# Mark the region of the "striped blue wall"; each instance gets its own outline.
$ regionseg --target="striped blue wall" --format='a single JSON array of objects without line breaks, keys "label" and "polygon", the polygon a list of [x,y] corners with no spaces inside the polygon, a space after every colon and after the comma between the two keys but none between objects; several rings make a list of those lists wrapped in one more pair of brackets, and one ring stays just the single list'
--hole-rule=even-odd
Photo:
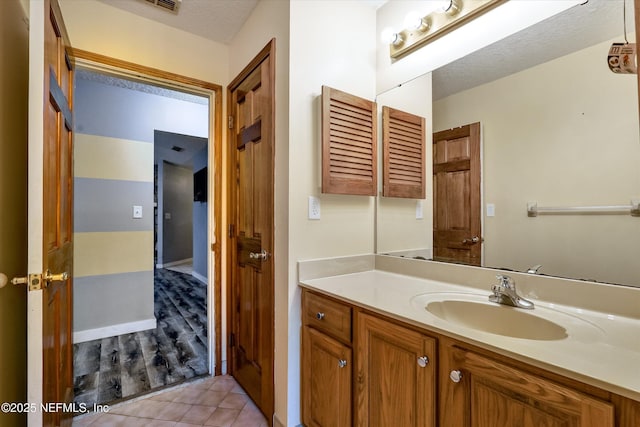
[{"label": "striped blue wall", "polygon": [[[153,307],[153,256],[154,250],[153,227],[153,161],[153,139],[155,130],[160,130],[206,137],[208,130],[208,106],[188,102],[83,79],[76,79],[75,112],[74,191],[74,242],[74,341],[93,339],[155,327]],[[133,205],[143,206],[143,219],[133,219]]]}]

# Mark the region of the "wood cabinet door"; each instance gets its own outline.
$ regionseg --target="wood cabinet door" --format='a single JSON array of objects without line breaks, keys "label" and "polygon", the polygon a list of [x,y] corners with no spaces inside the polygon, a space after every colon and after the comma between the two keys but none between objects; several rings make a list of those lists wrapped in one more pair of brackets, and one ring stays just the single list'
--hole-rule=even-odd
[{"label": "wood cabinet door", "polygon": [[[441,379],[440,424],[445,427],[614,427],[614,409],[612,404],[597,399],[569,388],[463,349],[452,347],[441,353]],[[452,370],[456,373],[452,376],[460,381],[455,383],[450,376]]]},{"label": "wood cabinet door", "polygon": [[356,389],[356,425],[375,427],[401,426],[406,427],[426,427],[435,426],[436,366],[436,341],[418,332],[367,314],[358,313],[356,325],[356,362],[357,366]]},{"label": "wood cabinet door", "polygon": [[302,416],[304,425],[308,427],[347,427],[352,425],[352,394],[351,390],[352,378],[352,349],[308,326],[303,328],[302,344]]}]

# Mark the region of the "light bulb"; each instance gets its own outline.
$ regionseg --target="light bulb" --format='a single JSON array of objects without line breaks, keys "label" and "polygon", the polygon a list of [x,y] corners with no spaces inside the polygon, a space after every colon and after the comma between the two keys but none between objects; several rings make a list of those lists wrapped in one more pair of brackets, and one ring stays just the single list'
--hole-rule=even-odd
[{"label": "light bulb", "polygon": [[426,25],[424,20],[418,12],[412,11],[406,15],[404,22],[404,26],[409,29],[416,30],[423,30]]},{"label": "light bulb", "polygon": [[383,43],[390,44],[396,46],[402,43],[403,40],[400,34],[396,32],[393,28],[387,27],[382,31],[381,36],[381,40]]},{"label": "light bulb", "polygon": [[446,13],[448,15],[453,16],[457,14],[461,9],[461,5],[459,0],[445,0],[447,1],[442,1],[442,12]]},{"label": "light bulb", "polygon": [[452,7],[453,3],[453,1],[451,0],[438,0],[438,6],[439,4],[438,11],[441,12],[446,12]]}]

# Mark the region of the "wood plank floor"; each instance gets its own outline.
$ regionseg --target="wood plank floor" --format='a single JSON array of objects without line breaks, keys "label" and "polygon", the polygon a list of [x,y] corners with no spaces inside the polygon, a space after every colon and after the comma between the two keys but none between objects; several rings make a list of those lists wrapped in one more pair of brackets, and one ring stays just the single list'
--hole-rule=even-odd
[{"label": "wood plank floor", "polygon": [[207,328],[206,285],[189,275],[165,269],[156,269],[154,291],[155,314],[158,328],[150,330],[74,344],[74,390],[76,403],[95,404],[109,404],[208,373],[207,364]]}]

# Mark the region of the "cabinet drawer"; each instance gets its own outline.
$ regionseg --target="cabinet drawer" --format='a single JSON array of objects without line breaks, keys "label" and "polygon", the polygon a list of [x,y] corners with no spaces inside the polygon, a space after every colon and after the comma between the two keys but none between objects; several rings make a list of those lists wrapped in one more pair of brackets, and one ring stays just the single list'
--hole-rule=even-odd
[{"label": "cabinet drawer", "polygon": [[347,343],[351,342],[351,308],[348,306],[321,296],[305,291],[303,295],[303,323],[314,328],[324,332],[342,341]]}]

